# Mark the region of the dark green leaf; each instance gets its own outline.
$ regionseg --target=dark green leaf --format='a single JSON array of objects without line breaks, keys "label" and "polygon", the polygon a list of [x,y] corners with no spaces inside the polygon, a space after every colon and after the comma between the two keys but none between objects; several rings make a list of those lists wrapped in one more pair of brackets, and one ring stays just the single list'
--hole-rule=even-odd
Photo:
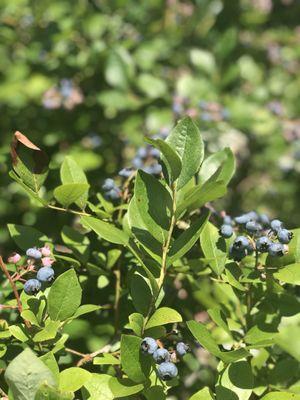
[{"label": "dark green leaf", "polygon": [[71,269],[58,276],[52,285],[48,297],[48,311],[50,318],[54,321],[58,320],[63,321],[67,319],[73,315],[76,311],[81,303],[81,298],[82,292],[75,270]]},{"label": "dark green leaf", "polygon": [[181,172],[182,167],[182,163],[180,158],[176,151],[166,142],[160,139],[155,140],[147,138],[146,141],[148,142],[160,150],[163,156],[162,159],[166,166],[170,182],[174,182],[179,176]]},{"label": "dark green leaf", "polygon": [[20,132],[16,131],[11,146],[11,153],[14,172],[18,175],[25,185],[29,187],[33,192],[37,193],[47,177],[49,160],[45,152],[43,151],[33,143],[24,135]]},{"label": "dark green leaf", "polygon": [[208,210],[205,210],[201,215],[199,219],[195,222],[175,240],[172,245],[168,254],[169,259],[167,263],[171,264],[175,261],[180,258],[189,251],[198,239],[208,220],[210,214]]},{"label": "dark green leaf", "polygon": [[36,247],[34,246],[42,247],[46,242],[50,240],[47,236],[33,227],[13,224],[8,224],[8,229],[11,236],[14,241],[18,246],[21,250],[26,250],[31,247]]}]

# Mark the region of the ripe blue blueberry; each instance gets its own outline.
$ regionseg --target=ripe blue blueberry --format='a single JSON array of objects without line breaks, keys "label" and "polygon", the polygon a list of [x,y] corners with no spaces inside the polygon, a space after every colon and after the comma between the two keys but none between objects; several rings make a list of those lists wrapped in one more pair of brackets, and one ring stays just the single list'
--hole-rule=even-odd
[{"label": "ripe blue blueberry", "polygon": [[265,214],[260,214],[259,216],[259,220],[264,227],[269,227],[270,223],[270,221],[269,217]]},{"label": "ripe blue blueberry", "polygon": [[252,211],[245,214],[243,214],[235,218],[235,221],[237,224],[244,225],[248,222],[252,220],[255,221],[258,219],[258,216],[256,212],[254,211]]},{"label": "ripe blue blueberry", "polygon": [[143,159],[147,158],[148,152],[147,153],[147,148],[145,147],[141,147],[137,150],[136,157],[137,157],[141,159]]},{"label": "ripe blue blueberry", "polygon": [[268,252],[269,247],[271,244],[272,243],[270,239],[266,236],[262,236],[256,240],[256,248],[259,252],[263,253],[264,252]]},{"label": "ripe blue blueberry", "polygon": [[172,379],[176,377],[178,374],[178,370],[175,364],[174,364],[170,362],[163,362],[163,363],[159,365],[157,371],[159,376],[163,381],[167,381]]},{"label": "ripe blue blueberry", "polygon": [[282,228],[283,224],[280,220],[276,219],[275,219],[271,221],[270,225],[273,231],[277,232],[278,230]]},{"label": "ripe blue blueberry", "polygon": [[29,248],[28,250],[27,248],[26,255],[29,257],[37,260],[41,259],[42,255],[41,251],[40,251],[36,248]]},{"label": "ripe blue blueberry", "polygon": [[229,249],[229,253],[230,257],[231,258],[235,261],[241,261],[245,256],[246,258],[247,252],[246,248],[238,249],[236,249],[232,244]]},{"label": "ripe blue blueberry", "polygon": [[129,167],[124,167],[126,168],[121,169],[118,174],[120,176],[125,178],[129,178],[132,174],[133,173],[133,169]]},{"label": "ripe blue blueberry", "polygon": [[285,246],[283,244],[279,243],[273,243],[269,246],[268,251],[268,253],[270,256],[279,257],[284,255],[285,253]]},{"label": "ripe blue blueberry", "polygon": [[145,337],[147,338],[144,338],[141,344],[141,349],[143,353],[148,354],[153,354],[158,348],[158,346],[156,340],[150,337]]},{"label": "ripe blue blueberry", "polygon": [[152,147],[151,149],[150,147],[149,155],[154,158],[158,158],[156,159],[160,158],[160,151],[157,149]]},{"label": "ripe blue blueberry", "polygon": [[258,223],[255,221],[251,220],[247,222],[245,227],[248,232],[254,234],[252,233],[256,233],[260,231],[261,229],[262,231],[262,226]]},{"label": "ripe blue blueberry", "polygon": [[137,157],[136,157],[132,160],[132,164],[135,169],[139,169],[143,167],[144,164],[141,158]]},{"label": "ripe blue blueberry", "polygon": [[53,280],[54,278],[54,270],[50,267],[41,267],[37,273],[37,279],[41,282],[49,282]]},{"label": "ripe blue blueberry", "polygon": [[170,361],[170,354],[167,349],[162,348],[158,348],[153,354],[153,358],[157,364],[161,364],[162,362],[166,362]]},{"label": "ripe blue blueberry", "polygon": [[115,183],[113,179],[109,178],[105,179],[105,180],[102,186],[102,188],[103,190],[108,191],[114,188],[115,188]]},{"label": "ripe blue blueberry", "polygon": [[250,243],[248,238],[244,236],[239,236],[234,240],[233,247],[233,248],[237,250],[241,250],[245,249],[249,246],[249,242]]},{"label": "ripe blue blueberry", "polygon": [[233,219],[228,215],[226,215],[223,219],[223,224],[226,225],[233,225]]},{"label": "ripe blue blueberry", "polygon": [[29,280],[25,282],[24,286],[24,290],[26,294],[30,295],[34,295],[38,293],[41,288],[41,284],[39,280],[35,279],[29,279]]},{"label": "ripe blue blueberry", "polygon": [[189,350],[189,346],[183,342],[179,342],[178,344],[177,342],[176,349],[177,353],[181,356],[184,356]]},{"label": "ripe blue blueberry", "polygon": [[291,240],[293,236],[293,233],[286,229],[282,228],[277,231],[277,237],[279,241],[283,244],[288,244]]},{"label": "ripe blue blueberry", "polygon": [[224,237],[225,238],[230,238],[233,234],[233,229],[231,225],[223,224],[220,229],[220,235]]},{"label": "ripe blue blueberry", "polygon": [[116,200],[120,198],[121,196],[121,192],[119,188],[118,187],[114,187],[114,188],[110,190],[105,194],[107,198],[108,198],[112,200]]}]

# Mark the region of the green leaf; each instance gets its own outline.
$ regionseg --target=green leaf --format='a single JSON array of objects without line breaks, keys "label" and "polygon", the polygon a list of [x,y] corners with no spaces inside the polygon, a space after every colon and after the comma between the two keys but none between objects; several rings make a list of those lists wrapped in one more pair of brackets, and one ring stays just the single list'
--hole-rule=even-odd
[{"label": "green leaf", "polygon": [[74,395],[75,394],[71,393],[62,392],[54,388],[50,387],[47,385],[42,385],[38,390],[35,396],[34,400],[70,400],[74,399]]},{"label": "green leaf", "polygon": [[229,185],[228,184],[234,174],[235,170],[235,159],[233,154],[230,148],[225,148],[209,156],[203,163],[200,170],[199,175],[199,184],[203,185],[207,180],[211,179],[214,181],[222,181],[225,185]]},{"label": "green leaf", "polygon": [[107,353],[105,353],[100,356],[93,359],[93,364],[96,365],[118,365],[120,364],[120,360],[115,357],[111,354]]},{"label": "green leaf", "polygon": [[172,200],[170,194],[164,186],[154,177],[140,170],[139,170],[136,177],[134,194],[135,192],[135,205],[145,226],[149,231],[152,236],[160,242],[163,243],[167,236],[170,224],[170,217],[172,206]]},{"label": "green leaf", "polygon": [[162,307],[158,309],[157,309],[152,316],[151,316],[146,325],[146,329],[148,329],[159,326],[171,323],[182,322],[182,318],[180,314],[175,310],[167,307]]},{"label": "green leaf", "polygon": [[162,249],[162,244],[151,235],[145,225],[140,215],[136,203],[136,199],[134,195],[130,202],[128,210],[128,218],[130,229],[132,233],[138,241],[151,257],[156,260],[159,264],[161,263]]},{"label": "green leaf", "polygon": [[53,375],[47,366],[28,348],[27,348],[16,357],[8,366],[5,372],[5,379],[11,391],[12,391],[14,400],[25,400],[34,399],[38,389],[43,384],[47,384],[54,387],[56,384]]},{"label": "green leaf", "polygon": [[187,210],[191,212],[192,211],[201,207],[208,202],[213,201],[225,195],[227,190],[226,186],[223,181],[212,182],[208,181],[202,185],[198,185],[194,187],[186,193],[183,200],[178,205],[176,213],[179,216]]},{"label": "green leaf", "polygon": [[224,270],[227,257],[226,243],[224,238],[220,237],[218,230],[212,223],[208,222],[204,227],[200,235],[200,241],[202,250],[205,256],[207,262],[209,266],[215,274],[219,276]]},{"label": "green leaf", "polygon": [[48,297],[48,312],[51,320],[56,321],[56,320],[63,321],[70,317],[75,313],[79,306],[81,302],[81,298],[82,292],[75,270],[71,269],[58,276],[51,287]]},{"label": "green leaf", "polygon": [[199,219],[194,223],[177,238],[173,243],[168,254],[169,259],[168,260],[168,264],[172,264],[175,261],[180,258],[189,251],[198,239],[207,222],[210,215],[209,211],[205,210],[201,215]]},{"label": "green leaf", "polygon": [[137,384],[128,379],[124,378],[123,379],[115,378],[111,378],[109,381],[109,386],[115,398],[123,397],[132,395],[140,392],[144,389],[144,385],[142,384]]},{"label": "green leaf", "polygon": [[83,226],[94,231],[99,237],[104,239],[112,243],[117,244],[126,245],[129,239],[128,235],[123,231],[117,228],[113,225],[109,223],[93,217],[81,216],[81,222]]},{"label": "green leaf", "polygon": [[245,342],[254,346],[261,345],[265,347],[268,346],[273,345],[275,340],[278,335],[278,331],[277,326],[273,324],[269,324],[262,322],[257,325],[252,326],[245,336]]},{"label": "green leaf", "polygon": [[86,304],[78,307],[74,314],[69,318],[75,319],[73,318],[78,318],[78,317],[98,310],[101,309],[101,306],[90,304]]},{"label": "green leaf", "polygon": [[13,167],[14,171],[20,178],[24,184],[30,188],[33,192],[37,193],[47,177],[49,160],[45,152],[43,151],[33,143],[24,135],[20,132],[16,131],[13,140],[11,147],[11,152]]},{"label": "green leaf", "polygon": [[50,370],[51,371],[56,382],[58,385],[59,379],[59,367],[56,360],[54,355],[51,351],[41,356],[40,359]]},{"label": "green leaf", "polygon": [[130,287],[130,291],[134,307],[140,313],[145,316],[147,315],[151,304],[152,304],[152,300],[153,296],[151,288],[146,280],[141,274],[135,273],[132,277]]},{"label": "green leaf", "polygon": [[178,181],[178,189],[179,189],[189,182],[192,177],[199,171],[204,155],[204,145],[199,130],[191,118],[187,117],[179,121],[168,137],[166,141],[180,156],[182,163],[182,169]]},{"label": "green leaf", "polygon": [[211,334],[208,330],[205,325],[202,324],[195,321],[188,321],[187,324],[188,328],[201,345],[208,351],[215,356],[219,358],[223,361],[227,363],[235,361],[249,356],[251,354],[246,350],[242,348],[232,351],[221,351],[218,345],[213,338]]},{"label": "green leaf", "polygon": [[63,391],[69,391],[74,392],[78,390],[88,382],[91,378],[91,373],[84,369],[76,367],[71,367],[69,368],[64,370],[60,373],[59,378],[59,389]]},{"label": "green leaf", "polygon": [[126,335],[122,335],[121,340],[121,360],[122,368],[129,378],[135,382],[139,383],[144,382],[149,374],[150,370],[151,362],[149,358],[144,356],[140,351],[140,347],[142,339],[134,336]]},{"label": "green leaf", "polygon": [[[63,184],[76,183],[80,183],[87,184],[88,182],[85,174],[83,170],[72,157],[68,156],[64,158],[64,160],[61,166],[60,173],[61,180]],[[88,198],[88,189],[82,195],[75,203],[82,209],[84,208],[87,202]]]},{"label": "green leaf", "polygon": [[225,315],[220,307],[215,307],[211,309],[208,309],[208,313],[211,318],[216,324],[222,328],[231,336],[232,336],[232,334],[229,328],[227,322],[226,317]]},{"label": "green leaf", "polygon": [[71,249],[78,258],[84,263],[88,262],[90,251],[90,242],[89,238],[85,235],[70,227],[65,225],[62,230],[61,232],[61,236],[64,243],[67,247]]},{"label": "green leaf", "polygon": [[144,323],[144,318],[142,314],[136,313],[132,313],[129,317],[129,323],[130,327],[137,336],[141,336],[142,334]]},{"label": "green leaf", "polygon": [[32,227],[14,224],[9,224],[7,225],[10,235],[19,248],[23,250],[27,250],[28,248],[37,246],[42,247],[45,243],[45,242],[49,241],[49,238],[41,232],[36,229]]},{"label": "green leaf", "polygon": [[26,185],[22,180],[15,172],[11,170],[9,173],[9,176],[18,183],[22,186],[22,187],[29,195],[31,197],[38,202],[45,206],[46,204],[47,206],[47,201],[40,197],[38,193],[35,192]]},{"label": "green leaf", "polygon": [[182,167],[182,163],[180,158],[176,151],[166,142],[160,139],[155,139],[157,140],[146,138],[146,141],[154,146],[160,150],[163,156],[162,159],[166,166],[170,182],[174,182],[179,176],[181,172]]},{"label": "green leaf", "polygon": [[59,186],[55,188],[53,194],[57,201],[66,208],[73,203],[77,203],[75,204],[81,203],[82,196],[83,196],[88,192],[89,186],[88,184],[84,183],[68,183]]},{"label": "green leaf", "polygon": [[26,331],[23,325],[10,325],[9,327],[9,331],[11,334],[13,336],[21,342],[27,342],[29,339],[28,333]]},{"label": "green leaf", "polygon": [[286,392],[271,392],[262,397],[261,400],[300,400],[300,395],[298,394]]},{"label": "green leaf", "polygon": [[205,387],[193,395],[191,396],[189,400],[212,400],[215,398],[213,398],[209,388]]},{"label": "green leaf", "polygon": [[56,337],[58,330],[58,329],[60,325],[60,321],[47,321],[45,328],[44,328],[33,336],[33,341],[36,342],[42,342],[53,339]]},{"label": "green leaf", "polygon": [[84,386],[82,390],[84,400],[114,400],[115,398],[109,386],[109,383],[112,378],[110,375],[102,374],[97,374],[93,373],[95,374],[91,374],[91,378]]},{"label": "green leaf", "polygon": [[221,372],[217,387],[216,388],[216,396],[217,400],[231,400],[235,399],[244,400],[248,400],[251,396],[254,383],[254,380],[251,368],[248,362],[242,360],[231,364]]},{"label": "green leaf", "polygon": [[277,272],[273,274],[274,277],[285,283],[296,285],[300,285],[300,263],[294,263],[296,264],[291,264],[284,267]]}]

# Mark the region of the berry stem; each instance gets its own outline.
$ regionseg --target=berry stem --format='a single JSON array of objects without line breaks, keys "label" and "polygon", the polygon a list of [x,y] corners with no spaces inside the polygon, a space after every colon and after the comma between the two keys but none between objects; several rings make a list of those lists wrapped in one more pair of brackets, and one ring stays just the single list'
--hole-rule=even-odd
[{"label": "berry stem", "polygon": [[60,207],[49,204],[45,207],[52,209],[65,212],[74,214],[82,216],[92,216],[92,214],[84,212],[85,211],[79,211],[71,209],[66,209],[62,207]]},{"label": "berry stem", "polygon": [[[1,255],[0,258],[0,266],[4,273],[10,284],[17,302],[17,307],[19,311],[20,314],[20,316],[23,310],[22,305],[19,294],[14,281],[13,280],[7,269],[6,265],[3,260]],[[27,328],[30,328],[31,326],[30,322],[24,319],[24,322]]]}]

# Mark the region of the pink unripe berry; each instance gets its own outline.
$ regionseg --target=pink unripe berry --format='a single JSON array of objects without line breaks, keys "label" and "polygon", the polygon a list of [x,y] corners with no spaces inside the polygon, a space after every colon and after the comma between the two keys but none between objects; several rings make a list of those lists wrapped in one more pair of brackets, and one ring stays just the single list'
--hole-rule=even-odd
[{"label": "pink unripe berry", "polygon": [[49,257],[51,254],[51,250],[49,246],[47,245],[46,245],[40,249],[41,253],[42,253],[43,257]]},{"label": "pink unripe berry", "polygon": [[43,266],[45,267],[49,267],[53,264],[55,260],[49,257],[43,257],[41,260]]},{"label": "pink unripe berry", "polygon": [[19,262],[21,258],[20,254],[19,254],[15,252],[8,258],[8,262],[11,263],[15,264]]}]

